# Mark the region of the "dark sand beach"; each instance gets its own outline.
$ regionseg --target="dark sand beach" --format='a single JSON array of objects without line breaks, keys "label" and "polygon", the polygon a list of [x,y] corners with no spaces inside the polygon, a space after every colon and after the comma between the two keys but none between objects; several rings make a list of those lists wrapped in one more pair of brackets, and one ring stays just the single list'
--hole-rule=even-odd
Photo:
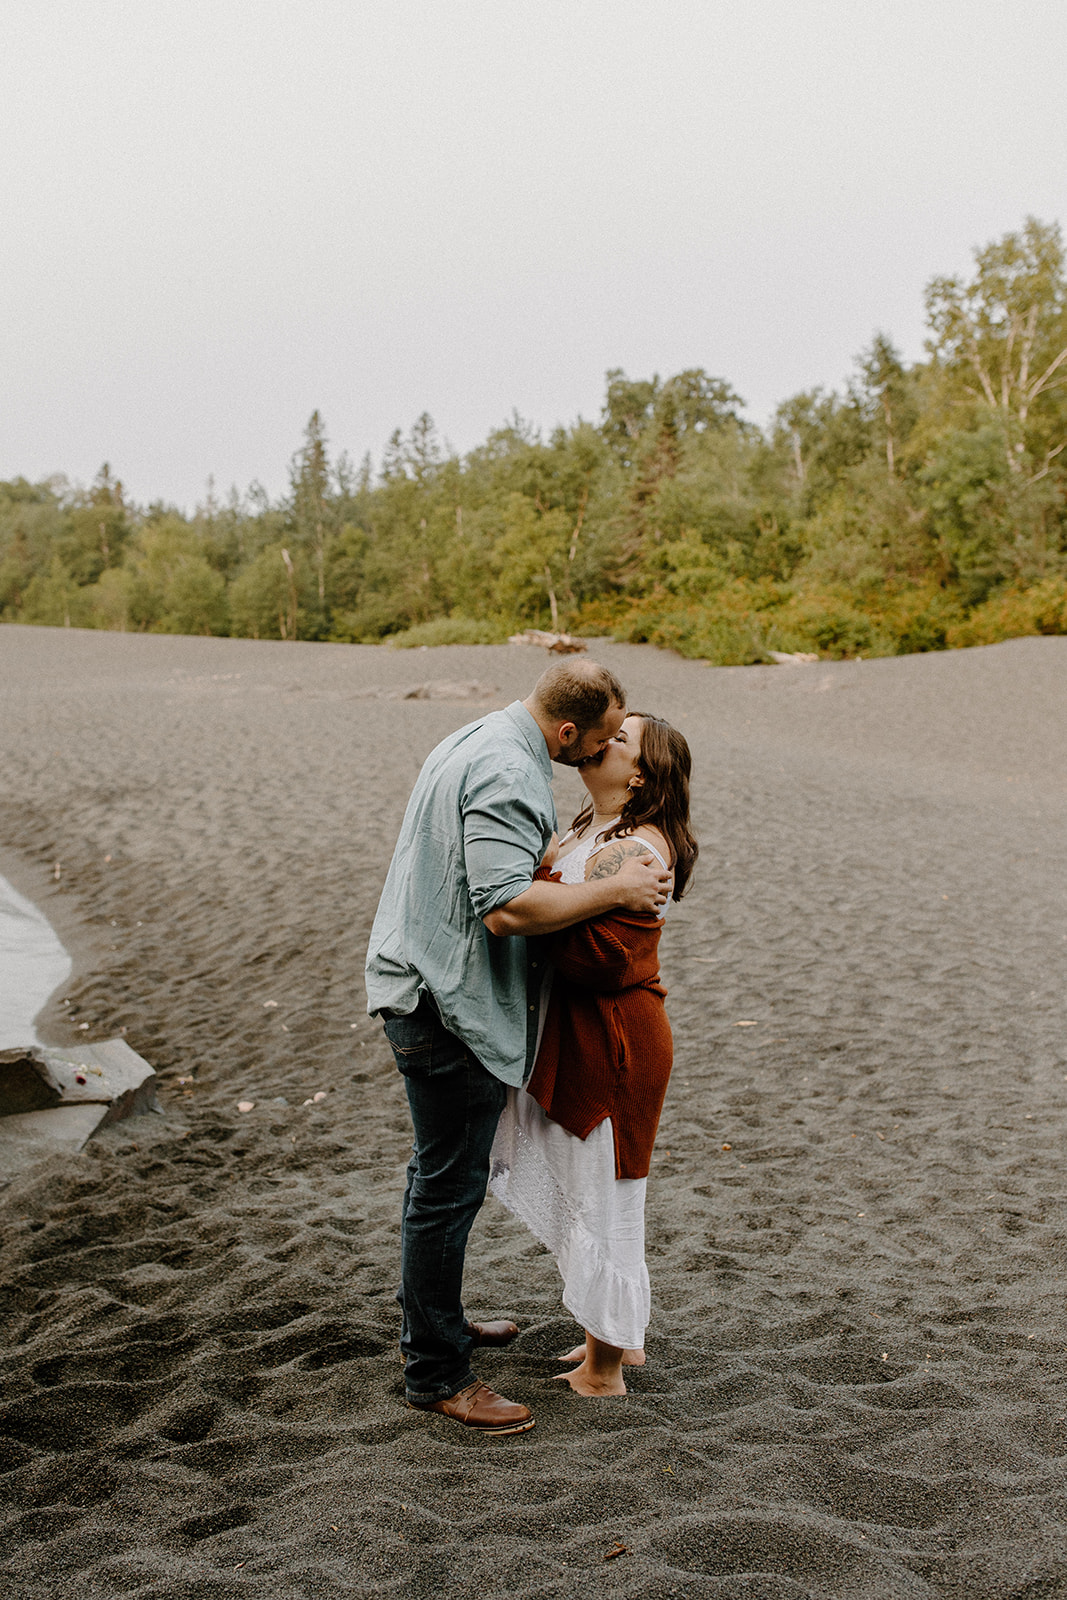
[{"label": "dark sand beach", "polygon": [[[642,708],[676,719],[692,743],[702,856],[694,892],[669,918],[662,948],[677,1057],[648,1191],[653,1308],[647,1359],[625,1400],[581,1401],[550,1378],[576,1331],[560,1305],[555,1264],[499,1206],[486,1203],[468,1255],[468,1312],[522,1323],[515,1346],[481,1355],[480,1375],[538,1415],[532,1434],[489,1442],[404,1407],[396,1338],[397,1213],[409,1141],[402,1086],[362,997],[362,951],[408,790],[427,751],[453,727],[527,692],[546,657],[530,647],[401,651],[0,627],[0,872],[45,911],[75,959],[75,974],[37,1024],[52,1043],[123,1036],[159,1070],[164,1111],[111,1129],[74,1159],[54,1159],[0,1190],[0,1594],[24,1600],[73,1595],[170,1600],[527,1596],[1030,1600],[1067,1594],[1067,638],[1031,639],[950,655],[722,671],[637,647],[597,647]],[[398,698],[415,684],[482,684],[474,698]],[[561,773],[559,813],[569,819],[579,785]]]}]

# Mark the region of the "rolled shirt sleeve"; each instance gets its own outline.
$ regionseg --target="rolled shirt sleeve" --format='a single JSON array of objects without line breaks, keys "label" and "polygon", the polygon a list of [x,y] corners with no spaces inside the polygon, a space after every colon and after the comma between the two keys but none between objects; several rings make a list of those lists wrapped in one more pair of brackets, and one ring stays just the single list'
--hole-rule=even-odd
[{"label": "rolled shirt sleeve", "polygon": [[530,803],[528,782],[522,785],[519,774],[512,772],[493,774],[471,783],[463,797],[463,846],[468,892],[475,915],[481,920],[528,889],[547,846],[544,811]]}]

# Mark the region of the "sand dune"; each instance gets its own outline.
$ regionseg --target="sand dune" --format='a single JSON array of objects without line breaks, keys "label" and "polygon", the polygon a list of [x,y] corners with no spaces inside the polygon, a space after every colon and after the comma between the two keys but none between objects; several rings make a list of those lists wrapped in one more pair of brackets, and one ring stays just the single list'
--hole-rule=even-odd
[{"label": "sand dune", "polygon": [[[409,1141],[401,1086],[376,1025],[363,1016],[361,953],[409,786],[432,744],[480,710],[525,693],[546,659],[532,648],[419,651],[123,636],[0,627],[0,872],[44,909],[75,959],[75,974],[37,1026],[55,1044],[121,1033],[160,1070],[166,1115],[131,1122],[0,1192],[0,1595],[142,1596],[142,1600],[459,1595],[1030,1600],[1067,1593],[1066,1032],[1067,639],[1024,640],[979,651],[869,662],[716,671],[637,647],[599,648],[641,707],[677,719],[695,750],[698,884],[669,920],[662,945],[677,1059],[649,1187],[650,1352],[625,1401],[583,1402],[549,1379],[575,1330],[560,1307],[554,1264],[502,1210],[487,1203],[468,1259],[468,1310],[521,1321],[517,1345],[479,1359],[486,1380],[537,1409],[534,1433],[491,1443],[403,1408],[394,1298],[397,1206]],[[399,699],[396,691],[446,682],[466,697]],[[576,779],[560,773],[560,815],[575,808]]]}]

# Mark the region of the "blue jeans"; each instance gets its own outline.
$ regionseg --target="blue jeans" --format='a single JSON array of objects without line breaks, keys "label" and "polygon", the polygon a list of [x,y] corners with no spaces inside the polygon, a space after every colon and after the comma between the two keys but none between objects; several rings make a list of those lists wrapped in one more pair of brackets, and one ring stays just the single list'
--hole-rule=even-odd
[{"label": "blue jeans", "polygon": [[446,1031],[430,1001],[424,998],[414,1014],[385,1017],[384,1029],[405,1082],[415,1137],[401,1213],[401,1290],[398,1296],[403,1312],[401,1348],[406,1358],[405,1380],[408,1399],[418,1403],[449,1398],[475,1380],[470,1368],[471,1343],[461,1297],[465,1251],[469,1232],[487,1191],[491,1145],[506,1098],[506,1086],[486,1069],[459,1038]]}]

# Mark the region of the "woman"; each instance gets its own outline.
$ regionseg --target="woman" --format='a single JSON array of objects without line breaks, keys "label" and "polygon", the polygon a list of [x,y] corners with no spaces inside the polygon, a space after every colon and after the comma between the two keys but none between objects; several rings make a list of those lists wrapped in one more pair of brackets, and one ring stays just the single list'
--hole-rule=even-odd
[{"label": "woman", "polygon": [[[644,1364],[643,1336],[649,1319],[649,1284],[644,1259],[644,1201],[649,1160],[671,1066],[672,1044],[658,972],[659,919],[614,912],[547,939],[553,973],[542,999],[541,1028],[535,1070],[525,1090],[511,1090],[494,1145],[490,1189],[555,1255],[564,1281],[563,1302],[585,1328],[585,1341],[560,1359],[576,1365],[561,1377],[581,1396],[626,1394],[622,1366]],[[590,800],[544,866],[568,883],[612,875],[629,855],[655,855],[672,874],[672,897],[682,898],[698,853],[689,823],[690,752],[683,736],[660,717],[633,712],[603,752],[580,768]]]}]

